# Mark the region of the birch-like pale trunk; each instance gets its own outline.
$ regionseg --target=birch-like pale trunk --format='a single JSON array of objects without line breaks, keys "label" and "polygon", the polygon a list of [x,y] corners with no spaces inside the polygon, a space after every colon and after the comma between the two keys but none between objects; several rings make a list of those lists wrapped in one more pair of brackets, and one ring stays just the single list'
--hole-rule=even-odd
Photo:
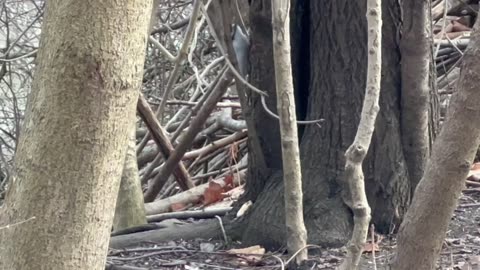
[{"label": "birch-like pale trunk", "polygon": [[114,212],[131,126],[135,119],[135,112],[143,71],[149,18],[152,1],[138,0],[121,1],[107,0],[99,1],[51,0],[46,2],[46,8],[33,83],[27,106],[26,115],[16,154],[14,176],[8,191],[0,223],[13,224],[27,220],[27,222],[0,231],[0,269],[57,269],[104,269]]},{"label": "birch-like pale trunk", "polygon": [[382,19],[381,0],[367,0],[367,14],[368,46],[367,48],[368,58],[366,89],[359,126],[353,144],[346,150],[345,180],[348,184],[348,193],[351,198],[345,198],[347,204],[352,210],[354,214],[354,227],[351,239],[347,245],[347,256],[338,269],[345,270],[354,270],[358,268],[360,260],[368,234],[369,223],[371,218],[371,210],[368,203],[365,191],[365,185],[362,164],[370,146],[371,140],[375,127],[376,118],[379,111],[379,103],[381,80],[381,65]]},{"label": "birch-like pale trunk", "polygon": [[272,5],[273,47],[274,62],[275,70],[275,78],[277,94],[277,108],[280,119],[280,125],[283,167],[284,187],[284,192],[287,246],[289,254],[293,254],[300,250],[295,259],[297,265],[308,258],[308,253],[305,248],[307,239],[307,233],[303,216],[303,198],[298,136],[297,132],[296,115],[291,61],[290,28],[290,0],[274,0]]}]

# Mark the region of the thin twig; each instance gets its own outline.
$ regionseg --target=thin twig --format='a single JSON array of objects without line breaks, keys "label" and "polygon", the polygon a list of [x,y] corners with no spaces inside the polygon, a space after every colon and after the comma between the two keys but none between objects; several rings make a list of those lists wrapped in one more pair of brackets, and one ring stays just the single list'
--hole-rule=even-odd
[{"label": "thin twig", "polygon": [[32,220],[37,219],[35,218],[37,217],[33,216],[27,219],[16,223],[10,224],[0,227],[0,230],[7,229],[9,229],[23,224]]}]

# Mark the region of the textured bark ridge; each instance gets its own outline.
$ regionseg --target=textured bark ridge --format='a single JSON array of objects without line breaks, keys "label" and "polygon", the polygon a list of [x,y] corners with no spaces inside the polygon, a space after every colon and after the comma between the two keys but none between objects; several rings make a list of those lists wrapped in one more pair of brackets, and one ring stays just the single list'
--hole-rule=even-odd
[{"label": "textured bark ridge", "polygon": [[35,217],[33,220],[0,232],[0,242],[5,244],[0,245],[0,269],[100,269],[104,267],[110,233],[128,139],[135,116],[136,104],[142,76],[151,2],[142,0],[121,1],[105,0],[66,1],[52,0],[47,3],[35,75],[15,159],[16,174],[9,189],[5,203],[7,224],[12,224]]},{"label": "textured bark ridge", "polygon": [[[292,45],[297,111],[306,113],[305,120],[325,118],[321,126],[310,125],[300,129],[301,139],[300,146],[304,195],[304,213],[309,243],[336,246],[344,245],[349,239],[352,227],[352,213],[342,201],[339,180],[344,179],[345,151],[353,141],[359,121],[365,89],[367,59],[366,2],[338,0],[333,1],[309,1],[297,0],[292,2]],[[407,168],[403,152],[400,125],[400,56],[397,32],[400,19],[400,6],[397,0],[386,0],[382,6],[383,15],[382,70],[382,92],[380,98],[381,110],[377,118],[375,130],[370,148],[363,165],[368,200],[372,210],[372,220],[380,231],[386,232],[398,225],[408,205],[410,190]],[[249,95],[249,110],[245,114],[250,134],[257,136],[249,136],[251,148],[249,155],[250,164],[246,200],[252,200],[254,205],[248,216],[234,228],[243,228],[240,235],[246,243],[259,243],[272,247],[277,247],[285,244],[284,212],[281,155],[278,121],[274,121],[262,110],[259,95]],[[270,0],[251,2],[250,18],[252,33],[251,64],[251,83],[268,92],[267,102],[270,108],[275,108],[276,95],[272,84],[273,74]],[[305,103],[306,107],[298,106]]]}]

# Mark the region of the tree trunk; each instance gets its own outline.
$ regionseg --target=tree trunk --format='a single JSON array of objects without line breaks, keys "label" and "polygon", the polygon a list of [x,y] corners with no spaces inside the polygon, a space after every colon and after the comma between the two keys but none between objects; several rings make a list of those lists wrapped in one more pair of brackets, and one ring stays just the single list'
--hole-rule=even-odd
[{"label": "tree trunk", "polygon": [[402,224],[398,236],[397,254],[392,264],[392,270],[412,269],[425,270],[434,269],[450,220],[457,205],[458,199],[464,186],[464,181],[467,176],[480,142],[480,95],[478,95],[478,83],[480,79],[480,20],[476,21],[468,48],[465,53],[457,90],[452,97],[450,104],[448,116],[433,147],[432,156],[428,163],[425,173],[416,190],[412,203]]},{"label": "tree trunk", "polygon": [[[138,174],[138,170],[136,150],[136,139],[139,133],[136,126],[136,120],[132,124],[132,133],[127,144],[127,149],[120,185],[119,193],[117,199],[113,224],[113,230],[117,231],[147,223],[145,210],[143,193],[142,188]],[[160,0],[153,0],[149,25],[147,33],[151,33],[158,19],[157,12],[158,7],[160,4]],[[143,135],[144,137],[147,132],[146,129]]]},{"label": "tree trunk", "polygon": [[424,0],[403,0],[403,9],[404,13],[403,28],[400,45],[402,57],[401,64],[402,84],[401,107],[402,115],[401,126],[403,142],[403,149],[411,184],[411,194],[413,195],[415,189],[423,174],[427,160],[430,154],[429,122],[430,86],[430,70],[433,58],[431,54],[431,38],[430,1]]},{"label": "tree trunk", "polygon": [[138,94],[141,84],[151,1],[136,0],[126,1],[57,1],[52,0],[47,3],[35,75],[27,108],[26,116],[15,159],[15,175],[5,201],[4,224],[12,224],[26,220],[29,222],[0,231],[0,269],[104,269],[109,237],[131,124],[134,120]]},{"label": "tree trunk", "polygon": [[147,223],[145,211],[144,200],[143,193],[138,175],[138,169],[136,157],[136,138],[135,134],[136,128],[135,122],[131,122],[132,129],[130,138],[128,142],[126,155],[121,179],[119,192],[116,204],[113,228],[116,231]]},{"label": "tree trunk", "polygon": [[[306,113],[306,119],[325,119],[321,126],[311,124],[300,131],[302,135],[300,146],[304,193],[304,214],[310,243],[334,246],[344,245],[349,239],[352,227],[352,215],[350,209],[342,202],[340,181],[344,179],[345,151],[353,141],[360,118],[366,80],[367,50],[366,1],[349,1],[343,0],[313,1],[297,0],[292,2],[292,35],[294,78],[297,104],[307,104],[306,108],[297,105],[297,111]],[[398,225],[409,203],[410,189],[406,163],[403,152],[401,132],[400,96],[401,90],[400,55],[398,35],[401,10],[399,0],[386,0],[382,5],[383,18],[382,65],[382,92],[380,98],[380,109],[370,149],[363,164],[368,201],[372,209],[372,220],[380,232],[387,232]],[[260,243],[269,247],[277,247],[285,243],[282,172],[278,122],[271,119],[260,106],[258,94],[248,96],[252,116],[245,114],[250,134],[258,134],[252,141],[259,140],[259,148],[249,150],[249,172],[246,198],[254,202],[253,207],[235,229],[242,228],[241,235],[245,244]],[[251,65],[251,83],[269,93],[267,102],[271,109],[275,108],[276,95],[272,89],[273,74],[270,0],[253,0],[250,7],[250,19],[252,30]],[[266,166],[257,166],[256,160],[265,160]],[[294,30],[302,29],[301,35]]]},{"label": "tree trunk", "polygon": [[376,118],[380,109],[379,104],[381,77],[381,69],[382,11],[381,6],[382,0],[367,0],[367,12],[366,12],[368,31],[368,47],[367,79],[364,99],[362,109],[360,122],[353,143],[347,150],[345,156],[346,161],[345,170],[344,188],[346,188],[350,196],[344,197],[344,201],[352,211],[354,215],[354,226],[351,239],[347,245],[347,254],[339,269],[344,270],[357,270],[367,238],[371,217],[371,212],[366,195],[363,169],[362,164],[370,146],[375,126]]},{"label": "tree trunk", "polygon": [[277,108],[279,116],[284,177],[283,176],[285,203],[285,222],[287,237],[287,247],[290,255],[298,253],[295,258],[296,265],[299,265],[306,260],[308,254],[305,248],[307,239],[307,234],[304,221],[303,212],[303,197],[301,173],[298,139],[295,108],[295,101],[293,87],[290,41],[290,0],[278,0],[272,2],[273,51],[274,52],[275,80],[277,96]]}]

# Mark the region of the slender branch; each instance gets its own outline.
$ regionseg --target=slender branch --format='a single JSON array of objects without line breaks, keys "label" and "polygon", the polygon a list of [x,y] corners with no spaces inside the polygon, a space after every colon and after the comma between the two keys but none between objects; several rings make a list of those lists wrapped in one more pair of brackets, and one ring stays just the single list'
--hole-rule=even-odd
[{"label": "slender branch", "polygon": [[347,256],[339,268],[342,270],[354,270],[358,268],[360,260],[368,234],[369,224],[371,217],[371,210],[368,204],[365,189],[364,175],[362,169],[362,164],[370,145],[372,136],[374,131],[376,118],[379,110],[379,103],[381,80],[382,23],[381,0],[367,0],[367,4],[368,54],[367,79],[366,88],[359,127],[353,143],[346,151],[345,179],[348,183],[348,191],[350,194],[350,198],[344,198],[345,202],[352,210],[354,214],[354,226],[352,237],[347,246]]},{"label": "slender branch", "polygon": [[192,121],[189,128],[183,136],[182,139],[176,147],[175,150],[166,161],[158,174],[153,181],[152,184],[145,193],[145,201],[150,202],[154,200],[161,188],[168,178],[173,170],[175,169],[190,146],[199,130],[215,107],[216,104],[224,94],[232,80],[232,76],[231,72],[228,72],[226,66],[220,74],[219,80],[214,89],[196,116]]},{"label": "slender branch", "polygon": [[[182,46],[179,51],[176,59],[174,68],[170,76],[166,86],[162,101],[161,101],[160,105],[155,113],[158,118],[161,119],[165,108],[165,106],[172,88],[178,79],[180,75],[180,71],[183,66],[184,61],[187,56],[188,47],[190,46],[190,42],[193,36],[193,33],[199,12],[199,9],[201,2],[200,0],[195,0],[193,8],[192,16],[186,31],[185,37]],[[137,155],[141,152],[147,143],[150,138],[150,134],[151,133],[147,132],[137,149]]]},{"label": "slender branch", "polygon": [[[144,121],[147,125],[152,134],[154,139],[158,146],[158,148],[165,158],[167,158],[171,155],[173,151],[173,147],[157,119],[155,117],[144,97],[140,94],[139,100],[137,104],[137,110]],[[177,181],[180,187],[184,190],[186,190],[194,186],[191,181],[187,171],[181,162],[180,163],[175,170],[175,173]]]}]

